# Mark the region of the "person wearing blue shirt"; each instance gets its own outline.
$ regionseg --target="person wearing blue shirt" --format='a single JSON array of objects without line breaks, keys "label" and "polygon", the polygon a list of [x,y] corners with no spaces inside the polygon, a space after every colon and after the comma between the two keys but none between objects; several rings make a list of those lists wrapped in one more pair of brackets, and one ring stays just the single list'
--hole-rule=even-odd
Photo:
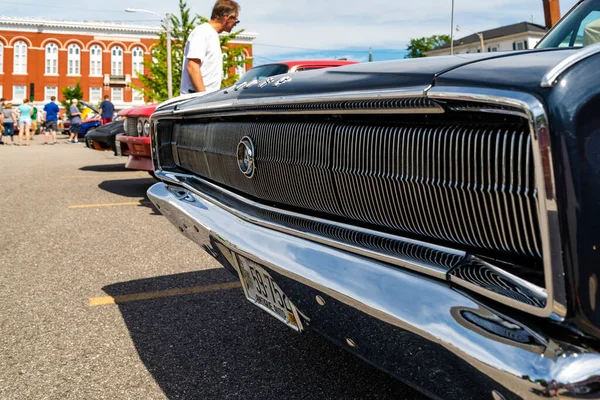
[{"label": "person wearing blue shirt", "polygon": [[18,120],[19,134],[18,133],[19,146],[23,145],[22,144],[22,140],[23,134],[25,134],[26,140],[26,146],[30,146],[30,129],[32,120],[31,117],[33,113],[33,107],[29,103],[29,99],[24,99],[22,104],[18,107],[19,112],[20,112]]},{"label": "person wearing blue shirt", "polygon": [[55,102],[56,98],[55,96],[51,96],[51,102],[46,104],[43,109],[44,113],[44,144],[47,145],[48,143],[48,137],[51,133],[53,137],[53,144],[58,144],[57,139],[57,123],[58,119],[59,107]]},{"label": "person wearing blue shirt", "polygon": [[115,108],[114,107],[113,103],[109,101],[109,96],[105,94],[104,99],[104,100],[100,105],[101,121],[101,125],[104,125],[108,123],[113,122],[113,116]]}]

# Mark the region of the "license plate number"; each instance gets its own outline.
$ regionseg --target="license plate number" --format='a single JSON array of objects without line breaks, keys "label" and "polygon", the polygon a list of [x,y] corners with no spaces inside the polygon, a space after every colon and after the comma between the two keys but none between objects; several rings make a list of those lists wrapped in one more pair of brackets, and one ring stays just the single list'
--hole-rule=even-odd
[{"label": "license plate number", "polygon": [[301,327],[297,310],[285,294],[268,273],[264,267],[252,261],[241,256],[237,256],[241,282],[248,300],[283,322],[294,330],[300,331]]}]

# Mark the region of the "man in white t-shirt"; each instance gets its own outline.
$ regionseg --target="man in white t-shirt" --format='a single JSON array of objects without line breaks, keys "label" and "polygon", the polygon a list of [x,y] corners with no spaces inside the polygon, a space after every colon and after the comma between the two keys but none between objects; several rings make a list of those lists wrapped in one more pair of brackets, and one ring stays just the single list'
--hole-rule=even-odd
[{"label": "man in white t-shirt", "polygon": [[238,20],[240,9],[239,4],[232,0],[218,0],[213,7],[210,21],[197,26],[190,35],[185,47],[182,69],[182,76],[180,94],[200,92],[210,93],[220,89],[223,75],[223,59],[219,37],[220,32],[230,32],[240,21]]}]

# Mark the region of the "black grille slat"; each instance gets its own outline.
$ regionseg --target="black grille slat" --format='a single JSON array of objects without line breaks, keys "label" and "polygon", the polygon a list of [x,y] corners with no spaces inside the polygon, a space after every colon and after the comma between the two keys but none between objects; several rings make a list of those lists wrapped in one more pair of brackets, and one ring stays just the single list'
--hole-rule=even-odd
[{"label": "black grille slat", "polygon": [[[541,257],[537,210],[537,196],[532,157],[532,145],[527,124],[488,124],[481,122],[465,124],[432,123],[390,123],[386,124],[331,122],[208,122],[180,125],[176,151],[179,165],[193,173],[272,204],[295,207],[311,212],[324,213],[420,236],[517,255]],[[256,173],[250,180],[240,172],[237,163],[237,145],[245,135],[254,141]],[[367,102],[368,106],[377,106],[376,102]]]}]

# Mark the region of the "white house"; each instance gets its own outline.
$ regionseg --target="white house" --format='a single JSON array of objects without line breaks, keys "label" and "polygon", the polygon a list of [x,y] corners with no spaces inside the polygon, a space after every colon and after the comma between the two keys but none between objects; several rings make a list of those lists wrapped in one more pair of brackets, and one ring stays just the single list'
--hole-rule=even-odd
[{"label": "white house", "polygon": [[[527,22],[522,22],[515,24],[501,27],[480,32],[483,36],[485,52],[509,51],[514,50],[524,50],[534,48],[547,31],[547,27]],[[475,33],[454,41],[454,54],[475,53],[481,52],[481,44],[479,35]],[[450,55],[450,43],[430,51],[425,54],[428,56]]]}]

